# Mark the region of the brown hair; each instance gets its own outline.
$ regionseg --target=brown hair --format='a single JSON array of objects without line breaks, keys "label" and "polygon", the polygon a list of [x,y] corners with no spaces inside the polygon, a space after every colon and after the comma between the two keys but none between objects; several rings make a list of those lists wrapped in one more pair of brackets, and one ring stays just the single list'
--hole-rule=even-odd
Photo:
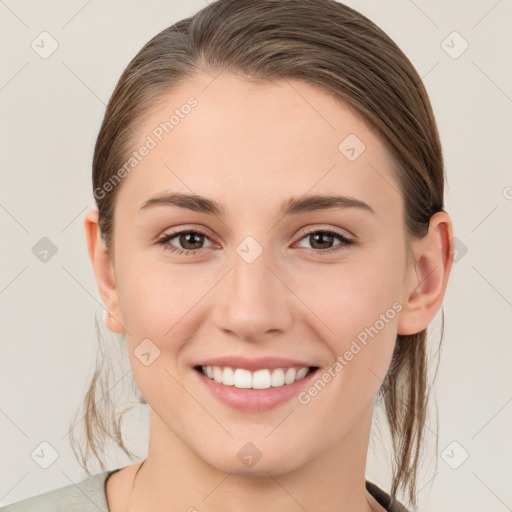
[{"label": "brown hair", "polygon": [[[109,101],[94,150],[92,179],[99,215],[99,226],[107,248],[111,250],[115,199],[123,182],[106,194],[96,194],[124,164],[141,121],[156,104],[176,86],[199,73],[208,73],[214,76],[228,70],[248,79],[299,79],[321,88],[347,104],[378,132],[394,157],[396,178],[404,199],[404,220],[408,251],[410,239],[423,237],[427,233],[430,217],[443,208],[444,171],[441,145],[429,98],[420,77],[409,60],[389,36],[362,14],[333,0],[217,0],[191,17],[180,21],[157,34],[141,49],[124,70]],[[416,478],[424,431],[428,398],[426,345],[427,329],[413,335],[398,335],[391,365],[378,394],[384,405],[393,445],[393,480],[390,494],[394,498],[399,490],[407,491],[411,505],[416,506]],[[110,437],[126,452],[118,423],[113,420],[109,429],[95,399],[102,374],[97,367],[87,393],[84,407],[87,444],[102,465],[99,452],[105,437]],[[87,453],[82,459],[87,472]]]}]

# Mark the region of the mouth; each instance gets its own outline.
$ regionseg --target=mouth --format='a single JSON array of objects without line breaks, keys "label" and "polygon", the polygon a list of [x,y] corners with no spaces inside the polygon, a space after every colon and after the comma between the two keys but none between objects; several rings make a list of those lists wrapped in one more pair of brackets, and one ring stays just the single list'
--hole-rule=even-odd
[{"label": "mouth", "polygon": [[274,408],[297,397],[301,391],[310,383],[319,370],[319,366],[295,366],[267,368],[259,368],[253,371],[246,368],[231,366],[209,365],[195,365],[193,369],[193,374],[197,375],[200,382],[199,387],[203,386],[211,395],[222,404],[234,409],[244,412],[260,413]]},{"label": "mouth", "polygon": [[276,388],[290,385],[304,378],[319,368],[315,366],[311,366],[274,368],[265,368],[254,371],[244,368],[236,368],[227,366],[205,365],[198,365],[193,368],[205,377],[218,383],[224,386],[232,386],[239,389],[253,389],[258,390],[263,389]]}]

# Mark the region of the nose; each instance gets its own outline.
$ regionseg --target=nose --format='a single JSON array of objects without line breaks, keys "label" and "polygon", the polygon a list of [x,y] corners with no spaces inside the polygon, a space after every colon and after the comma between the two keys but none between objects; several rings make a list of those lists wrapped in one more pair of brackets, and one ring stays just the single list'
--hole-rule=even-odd
[{"label": "nose", "polygon": [[292,323],[293,293],[287,285],[286,273],[272,259],[270,250],[265,250],[253,261],[246,258],[244,254],[235,252],[230,262],[231,266],[230,270],[217,288],[213,319],[216,326],[226,333],[230,333],[245,341],[255,342],[275,336],[290,329]]}]

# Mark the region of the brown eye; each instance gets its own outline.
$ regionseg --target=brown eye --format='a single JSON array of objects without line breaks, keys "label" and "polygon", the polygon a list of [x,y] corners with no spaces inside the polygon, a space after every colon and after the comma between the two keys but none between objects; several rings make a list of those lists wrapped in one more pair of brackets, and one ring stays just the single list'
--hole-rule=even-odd
[{"label": "brown eye", "polygon": [[[322,230],[311,231],[303,235],[301,240],[306,240],[311,246],[311,248],[319,253],[328,253],[342,250],[355,242],[337,231],[324,229]],[[339,239],[340,243],[334,244],[335,239]]]},{"label": "brown eye", "polygon": [[[209,240],[207,236],[202,232],[190,230],[185,230],[167,234],[156,243],[161,245],[167,250],[181,254],[192,255],[203,248],[202,245],[205,239]],[[178,240],[173,245],[170,241],[176,239]]]}]

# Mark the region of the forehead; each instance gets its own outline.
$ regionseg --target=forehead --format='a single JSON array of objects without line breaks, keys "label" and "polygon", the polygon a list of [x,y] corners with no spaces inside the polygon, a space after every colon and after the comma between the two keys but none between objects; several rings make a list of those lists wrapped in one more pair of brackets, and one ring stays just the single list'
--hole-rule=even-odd
[{"label": "forehead", "polygon": [[[235,203],[261,208],[264,201],[276,197],[281,205],[283,199],[308,193],[347,193],[363,200],[371,198],[376,208],[402,207],[392,170],[394,162],[381,137],[353,109],[318,87],[299,80],[249,81],[236,75],[224,73],[217,77],[201,75],[187,81],[167,94],[136,129],[133,151],[139,153],[138,160],[125,179],[119,199],[130,209],[138,208],[150,195],[169,189],[211,197]],[[146,151],[138,151],[144,146],[151,147]]]}]

